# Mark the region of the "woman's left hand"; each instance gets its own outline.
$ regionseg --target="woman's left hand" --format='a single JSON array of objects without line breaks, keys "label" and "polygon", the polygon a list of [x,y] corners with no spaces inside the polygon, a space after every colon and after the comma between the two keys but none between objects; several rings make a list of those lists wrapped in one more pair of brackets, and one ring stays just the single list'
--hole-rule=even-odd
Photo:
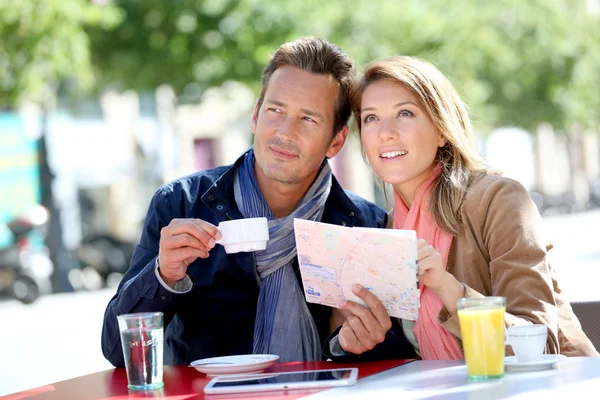
[{"label": "woman's left hand", "polygon": [[422,239],[418,239],[417,246],[417,253],[419,282],[426,286],[434,292],[438,292],[444,284],[447,273],[443,263],[443,259],[440,253],[432,246]]}]

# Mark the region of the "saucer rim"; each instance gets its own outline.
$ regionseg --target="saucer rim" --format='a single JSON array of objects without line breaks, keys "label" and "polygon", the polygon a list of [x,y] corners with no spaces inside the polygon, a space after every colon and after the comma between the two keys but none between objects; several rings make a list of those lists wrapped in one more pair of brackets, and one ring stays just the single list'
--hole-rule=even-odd
[{"label": "saucer rim", "polygon": [[[267,368],[276,363],[281,358],[277,355],[271,354],[239,354],[241,355],[236,355],[213,357],[209,357],[192,361],[189,365],[197,370],[198,372],[206,374],[208,376],[217,376],[241,374],[258,373],[262,372]],[[265,357],[265,359],[259,361],[235,362],[231,364],[221,364],[223,365],[206,363],[207,364],[194,365],[194,363],[198,363],[210,361],[218,362],[219,361],[230,360],[234,357]]]},{"label": "saucer rim", "polygon": [[[278,355],[270,354],[241,354],[237,355],[221,356],[213,357],[209,357],[196,360],[192,361],[189,365],[193,367],[199,366],[203,366],[207,365],[213,367],[223,366],[222,367],[237,365],[237,366],[246,365],[261,364],[265,362],[277,361],[280,357]],[[222,365],[211,364],[211,363],[206,361],[229,361],[235,357],[266,357],[268,358],[257,362],[232,362],[232,364]],[[206,364],[198,365],[193,364],[199,362],[203,362]]]},{"label": "saucer rim", "polygon": [[543,354],[541,360],[522,363],[517,360],[519,359],[515,356],[507,356],[504,358],[505,366],[509,366],[512,368],[524,368],[544,366],[548,365],[552,365],[561,361],[567,358],[565,355],[557,354]]}]

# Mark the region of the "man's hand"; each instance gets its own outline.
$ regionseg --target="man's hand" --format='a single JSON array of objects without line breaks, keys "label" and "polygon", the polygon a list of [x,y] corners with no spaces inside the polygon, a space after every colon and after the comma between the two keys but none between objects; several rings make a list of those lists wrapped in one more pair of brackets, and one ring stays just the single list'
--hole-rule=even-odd
[{"label": "man's hand", "polygon": [[340,308],[349,312],[350,314],[342,326],[338,337],[340,345],[345,351],[355,354],[361,354],[372,349],[378,344],[385,340],[386,334],[392,325],[390,318],[382,303],[378,300],[376,296],[360,285],[357,284],[352,287],[353,292],[367,304],[368,308],[351,301],[345,301],[340,304]]},{"label": "man's hand", "polygon": [[208,258],[210,250],[214,247],[215,241],[220,239],[221,235],[217,227],[205,221],[197,219],[173,219],[168,226],[162,228],[160,235],[159,254],[158,259],[160,276],[166,284],[172,287],[185,276],[188,265],[198,258]]}]

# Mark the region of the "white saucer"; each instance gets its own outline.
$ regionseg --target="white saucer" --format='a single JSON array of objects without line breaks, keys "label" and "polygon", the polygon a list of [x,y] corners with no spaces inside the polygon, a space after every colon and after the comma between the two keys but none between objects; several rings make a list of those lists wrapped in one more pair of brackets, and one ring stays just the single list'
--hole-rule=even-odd
[{"label": "white saucer", "polygon": [[535,371],[549,369],[553,368],[554,365],[567,357],[563,355],[551,354],[544,354],[540,360],[531,362],[520,363],[516,356],[505,357],[504,361],[505,363],[505,368],[507,371],[518,372],[522,372]]},{"label": "white saucer", "polygon": [[275,363],[279,359],[279,355],[259,354],[254,355],[242,355],[230,356],[207,358],[193,361],[190,365],[200,372],[204,373],[209,376],[213,376],[233,374],[239,374],[258,373],[263,371],[267,368]]}]

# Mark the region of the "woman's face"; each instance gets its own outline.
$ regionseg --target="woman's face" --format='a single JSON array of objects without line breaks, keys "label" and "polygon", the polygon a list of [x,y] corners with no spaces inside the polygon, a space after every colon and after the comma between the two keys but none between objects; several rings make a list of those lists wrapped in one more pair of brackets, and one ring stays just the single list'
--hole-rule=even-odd
[{"label": "woman's face", "polygon": [[374,171],[383,181],[392,185],[405,201],[411,202],[418,189],[428,176],[435,165],[435,158],[438,148],[446,145],[446,140],[441,133],[438,133],[430,117],[414,95],[402,84],[388,80],[381,80],[370,84],[363,93],[361,107],[361,139],[363,148]]}]

